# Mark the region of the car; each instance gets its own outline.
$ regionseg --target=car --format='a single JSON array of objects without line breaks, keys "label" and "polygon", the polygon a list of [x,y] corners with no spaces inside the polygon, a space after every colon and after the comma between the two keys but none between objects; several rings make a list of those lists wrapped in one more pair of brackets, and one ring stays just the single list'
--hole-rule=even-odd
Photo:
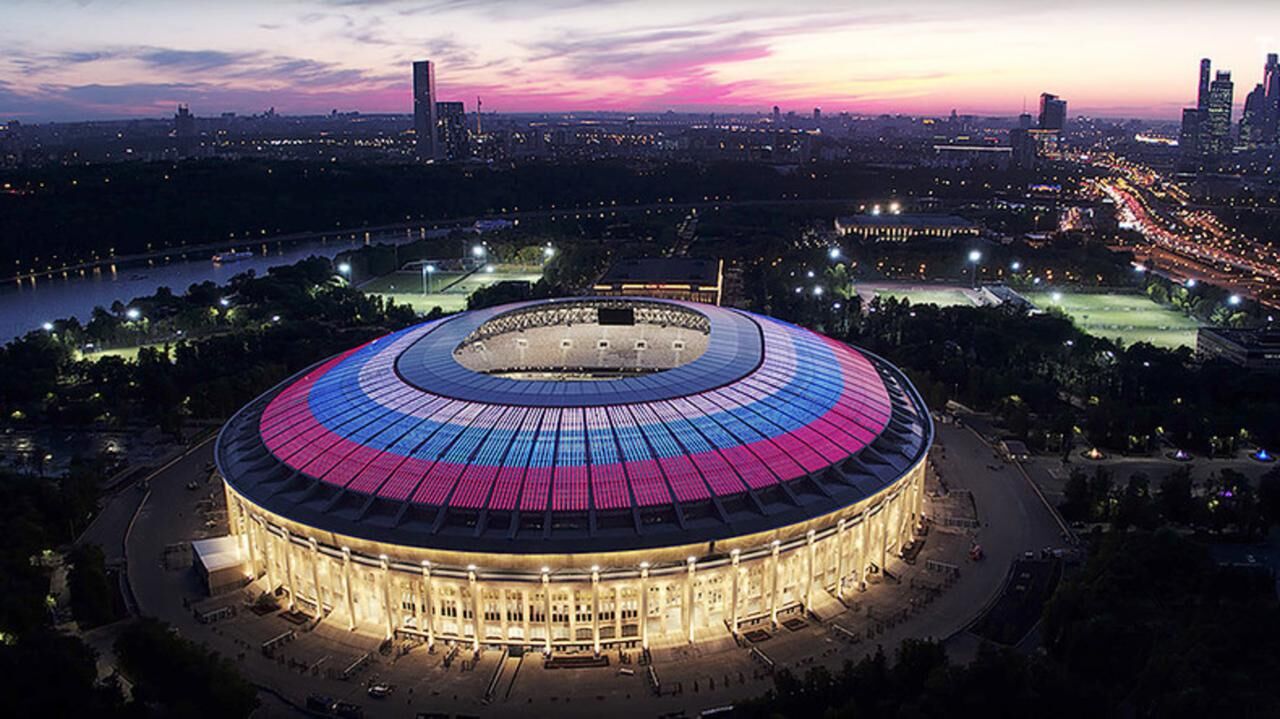
[{"label": "car", "polygon": [[1024,560],[1035,560],[1035,552],[1030,550],[1024,552],[1023,556]]},{"label": "car", "polygon": [[333,708],[334,715],[346,719],[361,719],[364,715],[363,709],[360,705],[347,702],[336,702]]},{"label": "car", "polygon": [[199,488],[199,484],[194,480],[185,485],[187,490],[194,491]]},{"label": "car", "polygon": [[384,682],[378,682],[368,686],[367,694],[373,698],[385,698],[391,695],[394,688],[391,684]]}]

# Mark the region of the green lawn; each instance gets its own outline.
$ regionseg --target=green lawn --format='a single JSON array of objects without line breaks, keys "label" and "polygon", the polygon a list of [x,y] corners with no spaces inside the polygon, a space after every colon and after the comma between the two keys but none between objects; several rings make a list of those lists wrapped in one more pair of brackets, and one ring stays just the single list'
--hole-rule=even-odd
[{"label": "green lawn", "polygon": [[[82,355],[82,359],[93,361],[97,361],[107,357],[120,357],[128,361],[135,361],[142,347],[151,347],[159,350],[163,350],[165,343],[161,342],[159,343],[145,344],[138,346],[134,346],[110,349],[99,350]],[[172,341],[170,345],[172,348]]]},{"label": "green lawn", "polygon": [[913,305],[924,304],[935,304],[940,307],[959,306],[973,306],[974,304],[971,300],[963,291],[956,289],[876,289],[875,294],[881,297],[903,299],[909,300]]},{"label": "green lawn", "polygon": [[497,267],[494,272],[478,271],[459,281],[465,274],[454,272],[436,272],[429,287],[435,291],[424,295],[421,291],[421,275],[416,272],[398,272],[365,282],[359,287],[366,293],[383,295],[399,304],[408,304],[420,313],[426,313],[436,306],[445,312],[465,311],[468,297],[476,290],[502,281],[515,280],[535,282],[542,276],[536,272],[510,271]]},{"label": "green lawn", "polygon": [[1023,295],[1040,309],[1058,307],[1071,317],[1078,327],[1089,334],[1106,338],[1118,338],[1126,345],[1144,341],[1164,348],[1194,347],[1198,323],[1177,311],[1160,305],[1144,295],[1131,293],[1093,292],[1063,292],[1056,300],[1053,292],[1027,292]]}]

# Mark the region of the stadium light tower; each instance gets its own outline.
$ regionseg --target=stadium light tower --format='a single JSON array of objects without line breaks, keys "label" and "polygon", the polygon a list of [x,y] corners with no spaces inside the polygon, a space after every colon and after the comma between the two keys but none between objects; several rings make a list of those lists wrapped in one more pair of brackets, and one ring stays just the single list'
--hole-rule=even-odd
[{"label": "stadium light tower", "polygon": [[969,252],[968,259],[972,266],[972,287],[976,289],[977,285],[977,273],[982,257],[982,253],[978,250],[974,249]]}]

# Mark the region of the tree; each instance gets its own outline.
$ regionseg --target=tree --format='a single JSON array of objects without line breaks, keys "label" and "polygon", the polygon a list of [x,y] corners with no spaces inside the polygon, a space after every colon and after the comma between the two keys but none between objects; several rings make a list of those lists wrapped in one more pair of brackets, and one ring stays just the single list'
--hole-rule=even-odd
[{"label": "tree", "polygon": [[115,642],[115,650],[123,670],[134,683],[134,696],[137,701],[155,706],[159,715],[214,719],[247,717],[258,705],[255,688],[241,677],[230,661],[178,635],[165,623],[151,619],[143,619],[123,630]]}]

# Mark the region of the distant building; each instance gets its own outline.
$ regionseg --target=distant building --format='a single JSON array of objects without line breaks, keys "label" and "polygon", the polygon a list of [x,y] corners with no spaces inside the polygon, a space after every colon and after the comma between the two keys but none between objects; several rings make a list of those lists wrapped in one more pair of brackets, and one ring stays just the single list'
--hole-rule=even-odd
[{"label": "distant building", "polygon": [[422,161],[433,161],[441,159],[437,130],[438,126],[434,69],[434,64],[430,61],[413,61],[413,85],[415,145],[415,156]]},{"label": "distant building", "polygon": [[691,301],[720,305],[723,298],[723,260],[688,258],[642,258],[619,261],[613,264],[593,288],[595,294],[603,296],[638,296]]},{"label": "distant building", "polygon": [[946,167],[983,168],[999,170],[1006,170],[1010,165],[1013,149],[1006,146],[946,144],[934,145],[935,157],[939,165]]},{"label": "distant building", "polygon": [[813,121],[816,123],[820,123],[822,119],[822,113],[821,108],[815,107],[813,111]]},{"label": "distant building", "polygon": [[1207,149],[1210,154],[1219,155],[1228,153],[1231,148],[1231,137],[1233,93],[1233,84],[1230,71],[1218,71],[1210,85],[1208,107],[1206,111],[1208,145]]},{"label": "distant building", "polygon": [[195,117],[191,113],[188,106],[184,104],[178,106],[174,119],[174,135],[177,141],[177,150],[180,157],[190,157],[194,151],[196,140]]},{"label": "distant building", "polygon": [[1208,132],[1207,111],[1197,108],[1184,108],[1182,117],[1179,141],[1180,152],[1184,157],[1191,158],[1203,155],[1208,150]]},{"label": "distant building", "polygon": [[1264,84],[1257,84],[1253,90],[1247,95],[1239,125],[1239,145],[1248,148],[1254,148],[1264,143],[1267,139],[1266,133],[1267,111],[1265,88]]},{"label": "distant building", "polygon": [[782,122],[781,110],[776,104],[772,109],[772,124],[776,127],[780,127]]},{"label": "distant building", "polygon": [[438,127],[437,139],[440,144],[440,152],[442,159],[453,161],[464,159],[470,156],[469,137],[466,125],[466,113],[462,102],[437,102],[436,107]]},{"label": "distant building", "polygon": [[1018,122],[1018,129],[1027,130],[1031,129],[1033,125],[1033,119],[1031,113],[1024,112],[1019,115]]},{"label": "distant building", "polygon": [[1267,57],[1264,73],[1263,83],[1265,91],[1266,112],[1264,122],[1264,143],[1280,143],[1280,55],[1271,52]]},{"label": "distant building", "polygon": [[[1028,169],[1034,167],[1036,155],[1036,141],[1028,128],[1020,127],[1011,130],[1009,134],[1010,162],[1012,166],[1022,169]],[[1023,117],[1027,118],[1027,124],[1030,125],[1030,116],[1024,113]]]},{"label": "distant building", "polygon": [[949,239],[957,237],[973,237],[979,235],[979,227],[974,223],[958,216],[938,214],[862,214],[835,218],[835,229],[838,234],[876,242],[903,242],[914,239]]},{"label": "distant building", "polygon": [[1199,359],[1204,360],[1220,359],[1250,371],[1273,373],[1280,372],[1280,331],[1272,330],[1243,330],[1205,327],[1198,330],[1196,344],[1196,354]]},{"label": "distant building", "polygon": [[1200,61],[1197,100],[1197,109],[1202,110],[1207,110],[1209,103],[1211,62],[1210,58],[1204,58]]},{"label": "distant building", "polygon": [[1053,94],[1043,92],[1040,98],[1039,129],[1060,131],[1064,130],[1067,110],[1067,102]]}]

